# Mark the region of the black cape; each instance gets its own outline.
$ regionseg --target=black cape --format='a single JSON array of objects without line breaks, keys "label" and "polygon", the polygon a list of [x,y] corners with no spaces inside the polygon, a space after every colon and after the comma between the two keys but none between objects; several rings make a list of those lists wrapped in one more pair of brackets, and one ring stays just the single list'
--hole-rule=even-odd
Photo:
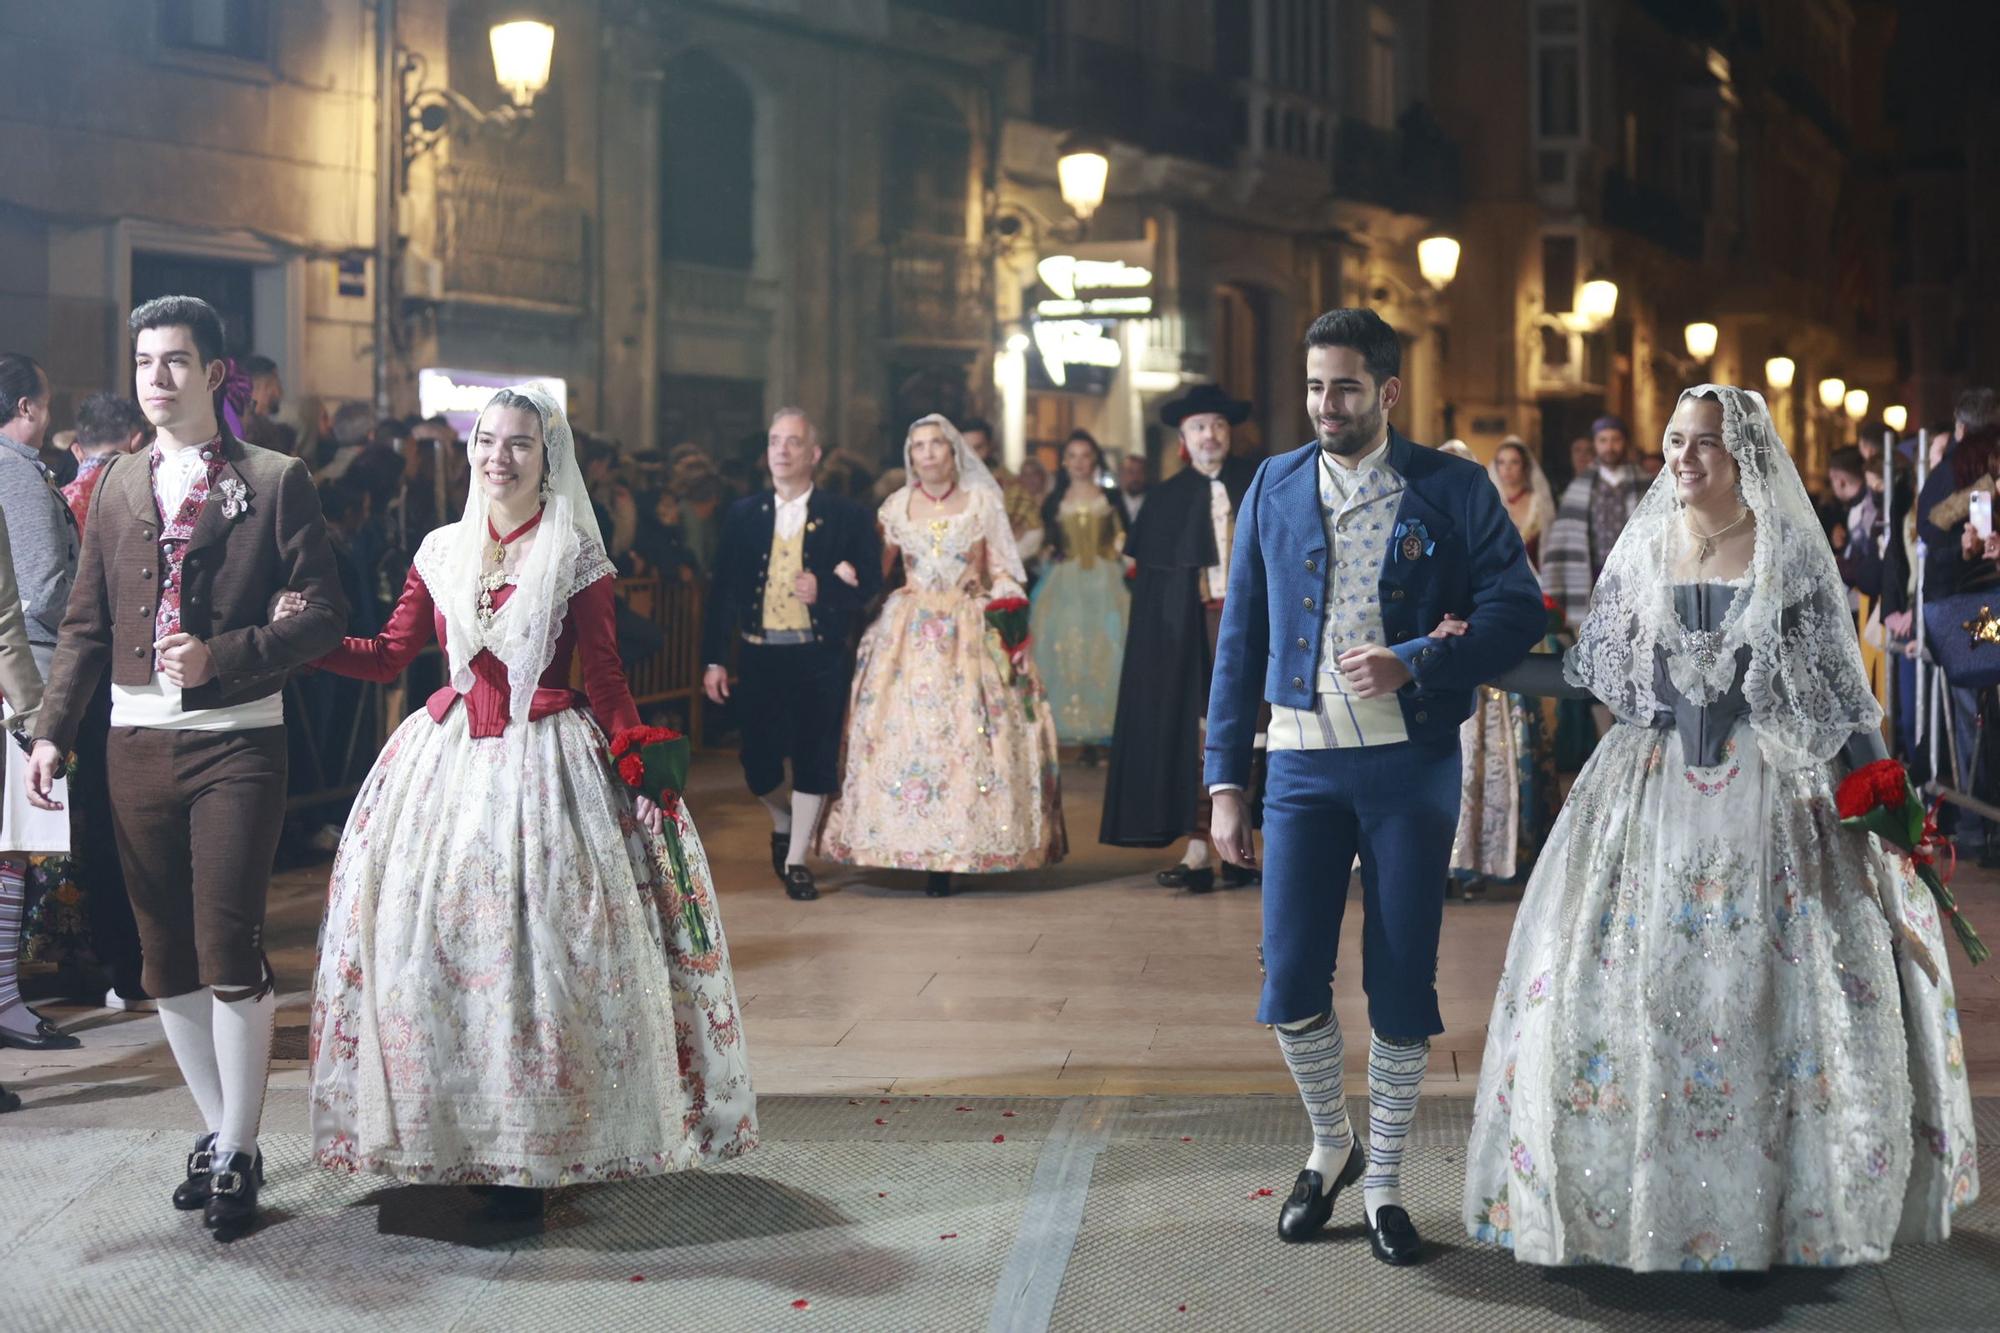
[{"label": "black cape", "polygon": [[[1201,572],[1218,562],[1210,514],[1209,480],[1190,466],[1150,491],[1128,535],[1125,551],[1137,563],[1099,840],[1117,846],[1165,847],[1195,831],[1197,803],[1203,785],[1198,723],[1206,712],[1212,661],[1200,591]],[[1220,478],[1236,511],[1257,468],[1254,459],[1226,459]]]}]

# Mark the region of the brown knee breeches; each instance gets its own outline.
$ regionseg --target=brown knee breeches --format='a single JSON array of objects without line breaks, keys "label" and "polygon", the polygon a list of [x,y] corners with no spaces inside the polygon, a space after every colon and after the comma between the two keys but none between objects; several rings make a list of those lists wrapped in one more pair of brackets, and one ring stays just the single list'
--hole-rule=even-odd
[{"label": "brown knee breeches", "polygon": [[269,881],[286,807],[288,758],[286,731],[281,727],[215,732],[113,727],[107,746],[107,768],[116,840],[140,936],[143,955],[142,984],[150,995],[169,998],[204,986],[261,991],[267,979],[263,932]]}]

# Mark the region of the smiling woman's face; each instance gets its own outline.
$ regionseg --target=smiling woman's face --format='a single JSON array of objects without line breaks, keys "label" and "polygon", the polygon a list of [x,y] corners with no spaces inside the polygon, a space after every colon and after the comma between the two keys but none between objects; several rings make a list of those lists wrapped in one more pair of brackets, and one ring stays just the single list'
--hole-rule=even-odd
[{"label": "smiling woman's face", "polygon": [[470,446],[473,472],[489,501],[510,509],[518,499],[538,494],[545,464],[540,415],[526,407],[502,406],[487,410],[478,421]]},{"label": "smiling woman's face", "polygon": [[1674,476],[1677,494],[1683,503],[1701,509],[1735,492],[1740,473],[1723,440],[1723,407],[1712,399],[1691,397],[1682,399],[1669,423],[1666,439],[1665,464]]}]

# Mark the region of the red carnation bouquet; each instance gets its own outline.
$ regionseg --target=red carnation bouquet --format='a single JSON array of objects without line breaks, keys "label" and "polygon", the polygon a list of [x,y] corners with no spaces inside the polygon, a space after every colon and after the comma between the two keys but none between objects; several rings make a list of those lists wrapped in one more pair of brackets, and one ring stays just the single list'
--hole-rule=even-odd
[{"label": "red carnation bouquet", "polygon": [[1029,624],[1030,602],[1023,596],[996,598],[985,607],[985,623],[998,634],[1004,652],[1005,674],[1009,684],[1021,683],[1024,709],[1031,721],[1035,713],[1025,674],[1018,669],[1022,654],[1028,645],[1031,637]]},{"label": "red carnation bouquet", "polygon": [[676,820],[691,761],[691,744],[685,736],[670,728],[641,726],[622,729],[613,736],[609,749],[618,775],[627,787],[657,804],[663,815],[661,835],[670,860],[669,870],[681,902],[681,912],[691,943],[698,953],[706,953],[712,948],[688,872]]},{"label": "red carnation bouquet", "polygon": [[1969,959],[1976,967],[1991,955],[1970,922],[1957,912],[1954,896],[1936,866],[1936,850],[1952,851],[1951,842],[1938,831],[1933,810],[1927,810],[1902,765],[1891,758],[1868,763],[1852,771],[1838,786],[1835,803],[1843,825],[1869,832],[1906,854],[1956,934]]}]

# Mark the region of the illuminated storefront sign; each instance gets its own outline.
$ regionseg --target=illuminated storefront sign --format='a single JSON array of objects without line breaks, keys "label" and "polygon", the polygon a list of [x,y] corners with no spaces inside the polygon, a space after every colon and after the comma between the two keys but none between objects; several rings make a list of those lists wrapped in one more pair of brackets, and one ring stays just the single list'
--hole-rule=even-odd
[{"label": "illuminated storefront sign", "polygon": [[418,372],[419,412],[425,418],[443,415],[462,437],[470,434],[479,412],[498,388],[531,386],[539,388],[551,395],[562,409],[567,412],[567,382],[560,377],[485,372],[451,369],[427,368]]},{"label": "illuminated storefront sign", "polygon": [[1154,312],[1155,267],[1152,244],[1144,242],[1080,243],[1067,252],[1043,257],[1036,267],[1045,294],[1033,304],[1036,316],[1045,319],[1145,318]]},{"label": "illuminated storefront sign", "polygon": [[1084,368],[1106,371],[1115,370],[1122,362],[1122,349],[1112,322],[1076,319],[1036,320],[1031,326],[1031,334],[1042,372],[1051,386],[1057,388],[1072,388],[1073,371]]}]

